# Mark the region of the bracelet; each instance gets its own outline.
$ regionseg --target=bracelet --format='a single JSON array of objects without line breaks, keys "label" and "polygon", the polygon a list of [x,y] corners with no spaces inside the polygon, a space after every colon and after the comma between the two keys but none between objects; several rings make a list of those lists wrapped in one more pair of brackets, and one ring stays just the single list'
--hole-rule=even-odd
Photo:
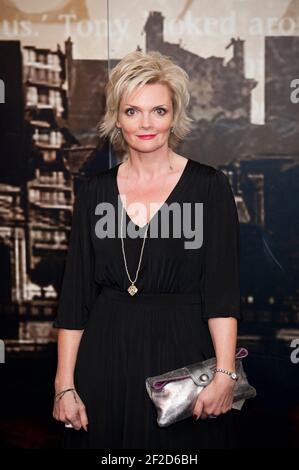
[{"label": "bracelet", "polygon": [[61,391],[54,396],[54,398],[55,402],[56,402],[61,399],[64,395],[66,393],[69,391],[73,391],[74,398],[77,403],[76,395],[75,391],[76,392],[75,388],[67,388],[69,389],[64,389],[66,390]]},{"label": "bracelet", "polygon": [[232,380],[238,380],[238,376],[237,376],[236,372],[230,372],[224,369],[220,368],[216,368],[215,370],[214,368],[214,375],[217,372],[221,372],[226,374],[230,376]]}]

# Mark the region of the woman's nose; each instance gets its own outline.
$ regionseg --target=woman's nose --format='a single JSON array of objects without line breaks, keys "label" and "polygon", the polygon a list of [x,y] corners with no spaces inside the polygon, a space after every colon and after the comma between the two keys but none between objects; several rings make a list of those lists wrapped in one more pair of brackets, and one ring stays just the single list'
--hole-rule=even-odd
[{"label": "woman's nose", "polygon": [[140,126],[143,128],[150,128],[151,126],[151,120],[149,116],[145,115],[141,117],[140,122]]}]

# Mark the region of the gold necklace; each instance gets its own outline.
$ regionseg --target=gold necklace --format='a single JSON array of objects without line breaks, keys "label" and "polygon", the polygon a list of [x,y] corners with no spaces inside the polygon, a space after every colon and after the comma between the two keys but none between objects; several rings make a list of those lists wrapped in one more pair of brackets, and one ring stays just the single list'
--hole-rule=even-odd
[{"label": "gold necklace", "polygon": [[[128,278],[131,283],[127,290],[131,296],[135,295],[138,291],[138,289],[135,284],[137,280],[143,254],[145,242],[146,236],[147,238],[147,233],[151,219],[150,220],[146,225],[147,226],[143,240],[138,266],[136,273],[135,279],[133,280],[132,280],[128,271],[127,262],[124,247],[124,242],[122,236],[123,219],[124,211],[124,205],[122,204],[121,225],[121,236],[122,250],[125,267]],[[169,168],[173,171],[173,167],[170,162],[170,156],[169,158]],[[128,170],[127,172],[127,180],[128,178]]]}]

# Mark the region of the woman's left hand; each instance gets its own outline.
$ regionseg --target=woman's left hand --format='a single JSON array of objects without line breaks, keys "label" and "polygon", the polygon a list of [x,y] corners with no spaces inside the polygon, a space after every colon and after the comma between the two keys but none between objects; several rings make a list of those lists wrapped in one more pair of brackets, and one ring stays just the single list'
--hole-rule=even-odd
[{"label": "woman's left hand", "polygon": [[216,373],[212,381],[202,390],[198,396],[193,412],[194,419],[206,419],[209,415],[218,416],[231,410],[233,402],[235,382],[228,375],[220,373]]}]

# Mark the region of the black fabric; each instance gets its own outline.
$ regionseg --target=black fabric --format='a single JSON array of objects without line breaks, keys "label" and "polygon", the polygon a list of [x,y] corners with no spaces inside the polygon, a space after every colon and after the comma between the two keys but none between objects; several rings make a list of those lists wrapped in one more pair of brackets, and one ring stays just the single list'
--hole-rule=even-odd
[{"label": "black fabric", "polygon": [[[215,419],[194,422],[191,418],[166,428],[159,428],[156,422],[156,411],[145,390],[145,378],[214,356],[214,350],[208,326],[208,318],[231,316],[241,320],[239,282],[239,223],[233,195],[226,175],[219,170],[189,159],[177,184],[163,205],[150,221],[150,227],[157,225],[159,237],[153,239],[148,232],[137,282],[138,292],[133,298],[126,292],[129,285],[124,263],[120,237],[121,211],[116,215],[116,238],[98,238],[95,224],[103,221],[98,203],[110,202],[112,207],[122,209],[116,178],[119,165],[86,180],[82,185],[76,199],[68,254],[56,319],[53,324],[54,328],[84,329],[77,357],[75,372],[75,386],[87,408],[89,432],[65,429],[63,447],[70,448],[219,448],[237,446],[234,428],[235,409]],[[160,231],[162,218],[167,214],[168,205],[175,202],[181,206],[187,202],[192,203],[191,220],[195,221],[194,203],[203,202],[203,245],[194,249],[186,249],[186,239],[183,225],[179,230],[179,236],[172,238],[173,230],[170,223],[170,237],[163,238]],[[133,279],[135,276],[145,229],[139,229],[140,237],[124,239],[128,270]],[[138,228],[124,211],[126,225],[138,232]],[[109,221],[115,219],[110,212]]]}]

